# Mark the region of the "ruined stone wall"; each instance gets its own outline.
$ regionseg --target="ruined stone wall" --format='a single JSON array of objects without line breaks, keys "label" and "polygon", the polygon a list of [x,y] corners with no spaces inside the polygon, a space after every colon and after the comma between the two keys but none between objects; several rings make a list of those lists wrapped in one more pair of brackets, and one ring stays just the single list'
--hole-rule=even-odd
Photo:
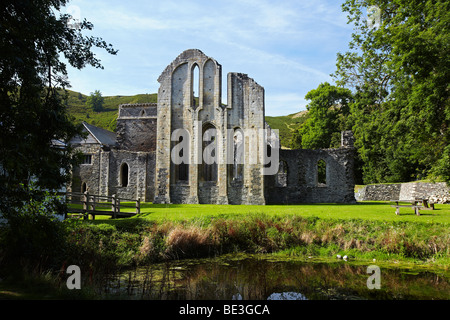
[{"label": "ruined stone wall", "polygon": [[[246,75],[234,73],[228,75],[228,106],[223,106],[221,102],[221,81],[222,72],[221,65],[197,49],[184,51],[166,68],[159,78],[157,138],[155,203],[215,203],[219,204],[238,203],[264,204],[263,180],[261,176],[261,162],[245,167],[243,180],[239,185],[243,188],[240,193],[230,189],[227,155],[227,129],[264,128],[264,89]],[[182,128],[188,130],[190,135],[190,160],[188,181],[177,181],[176,166],[170,162],[170,152],[173,145],[169,139],[174,130]],[[216,176],[215,181],[205,180],[202,174],[202,145],[205,128],[215,128],[216,157],[217,161]],[[259,152],[257,144],[252,144],[246,139],[246,152]],[[195,70],[198,70],[198,89],[194,85]],[[198,100],[194,98],[194,92],[198,93]]]},{"label": "ruined stone wall", "polygon": [[[227,106],[221,105],[221,66],[213,59],[204,55],[200,50],[192,49],[183,52],[165,69],[158,79],[160,86],[158,93],[158,113],[156,148],[155,191],[155,203],[192,203],[247,204],[323,202],[354,202],[353,154],[354,156],[353,137],[350,131],[342,132],[342,147],[338,149],[320,150],[281,150],[280,159],[285,161],[288,172],[285,176],[263,176],[262,171],[263,167],[262,156],[265,151],[258,139],[263,137],[252,138],[251,134],[259,136],[258,130],[266,128],[264,117],[265,110],[264,88],[246,74],[238,73],[229,73],[227,79]],[[187,179],[178,179],[178,167],[171,163],[170,152],[174,144],[169,140],[173,131],[182,128],[189,131],[190,153],[189,175]],[[205,126],[216,128],[217,177],[214,181],[204,180],[202,176],[201,150],[203,134]],[[236,169],[227,151],[231,147],[226,135],[229,129],[244,132],[244,165],[239,169],[240,175],[235,176]],[[320,159],[326,162],[326,184],[318,183],[317,164]],[[198,89],[194,79],[198,71]],[[248,161],[252,156],[256,161]],[[198,99],[193,92],[198,92]]]},{"label": "ruined stone wall", "polygon": [[109,185],[110,163],[110,151],[101,150],[100,154],[99,187],[98,194],[104,196],[108,196],[109,194]]},{"label": "ruined stone wall", "polygon": [[[141,201],[152,201],[154,196],[154,190],[153,185],[154,177],[155,155],[154,151],[150,153],[142,152],[133,152],[122,150],[112,150],[109,157],[110,161],[109,170],[109,179],[108,183],[109,187],[109,195],[115,194],[117,197],[131,199],[141,199]],[[121,167],[126,164],[128,167],[128,178],[126,186],[122,184],[121,177]]]},{"label": "ruined stone wall", "polygon": [[[135,199],[139,198],[143,201],[152,201],[154,197],[155,158],[155,152],[135,152],[131,151],[114,149],[110,150],[103,150],[98,142],[90,144],[83,144],[76,146],[76,150],[80,151],[85,155],[91,155],[91,164],[80,164],[72,169],[72,181],[68,187],[68,191],[75,192],[82,192],[82,184],[86,182],[87,191],[92,194],[97,194],[106,196],[110,196],[114,194],[118,197],[130,199]],[[128,166],[128,182],[127,186],[122,186],[120,179],[120,171],[121,167],[125,162]]]},{"label": "ruined stone wall", "polygon": [[246,204],[248,203],[247,198],[248,200],[248,187],[246,187],[242,181],[236,181],[230,180],[229,182],[228,195],[228,199],[230,204]]},{"label": "ruined stone wall", "polygon": [[[276,183],[277,176],[266,176],[266,196],[267,202],[271,204],[320,203],[350,203],[355,202],[354,193],[353,158],[354,149],[350,148],[342,147],[337,149],[307,150],[306,149],[290,150],[280,150],[280,161],[285,161],[287,174],[286,181],[284,185]],[[318,178],[318,163],[320,159],[326,162],[326,183],[319,183]]]},{"label": "ruined stone wall", "polygon": [[177,59],[182,61],[183,57],[178,57],[164,70],[158,79],[160,86],[158,91],[157,114],[158,121],[157,126],[156,154],[155,185],[155,194],[154,203],[170,203],[170,173],[171,163],[170,159],[171,145],[171,139],[172,91],[172,73],[178,65]]},{"label": "ruined stone wall", "polygon": [[[227,129],[241,130],[244,134],[244,156],[243,177],[242,181],[234,181],[229,178],[227,194],[229,203],[236,204],[265,204],[264,189],[264,180],[262,174],[263,163],[261,161],[262,149],[258,139],[262,138],[258,129],[265,129],[265,123],[264,116],[265,110],[264,88],[258,84],[255,80],[242,73],[228,73],[228,80]],[[252,155],[256,161],[249,161]],[[227,168],[232,171],[232,165]]]},{"label": "ruined stone wall", "polygon": [[[263,176],[265,146],[261,142],[262,136],[259,130],[268,129],[264,119],[265,109],[264,88],[246,74],[230,72],[227,77],[227,106],[221,103],[222,69],[220,64],[199,50],[191,49],[183,52],[164,70],[158,79],[160,85],[157,104],[120,105],[117,123],[117,146],[102,151],[100,144],[81,142],[84,153],[92,153],[92,163],[75,169],[74,176],[81,180],[73,184],[74,191],[81,190],[81,183],[86,182],[90,192],[105,195],[115,194],[119,197],[159,203],[194,203],[262,205],[268,203],[281,203],[354,202],[353,157],[353,138],[351,132],[342,132],[342,147],[338,149],[314,150],[280,150],[280,160],[284,171],[274,176]],[[185,128],[189,133],[189,164],[181,169],[171,161],[172,148],[177,142],[171,142],[172,131]],[[216,159],[218,163],[216,167],[209,167],[202,161],[203,133],[211,128],[215,129]],[[240,139],[244,152],[242,165],[227,152],[237,147],[235,136],[239,131],[243,133]],[[326,164],[326,183],[318,183],[318,162],[322,159]],[[127,168],[127,184],[122,180],[124,164]],[[235,135],[229,136],[229,129]]]},{"label": "ruined stone wall", "polygon": [[450,203],[450,188],[444,181],[439,183],[416,183],[415,196],[417,198],[429,199],[431,202],[436,203],[446,204]]},{"label": "ruined stone wall", "polygon": [[144,103],[146,104],[128,104],[119,106],[119,116],[118,116],[116,129],[118,146],[119,149],[138,152],[153,152],[156,148],[157,124],[157,104]]},{"label": "ruined stone wall", "polygon": [[403,200],[424,199],[428,199],[434,203],[450,203],[450,189],[445,182],[436,183],[416,182],[412,182],[408,183],[386,184],[366,185],[357,193],[357,201],[380,201]]},{"label": "ruined stone wall", "polygon": [[399,199],[400,192],[401,188],[401,184],[385,184],[383,185],[368,185],[363,187],[355,196],[358,201],[388,201],[392,200]]}]

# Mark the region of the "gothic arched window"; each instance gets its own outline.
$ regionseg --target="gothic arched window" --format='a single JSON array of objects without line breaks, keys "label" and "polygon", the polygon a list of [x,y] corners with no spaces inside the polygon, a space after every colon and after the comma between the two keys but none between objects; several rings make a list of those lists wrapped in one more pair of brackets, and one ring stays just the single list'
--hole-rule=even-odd
[{"label": "gothic arched window", "polygon": [[192,105],[194,108],[198,106],[199,102],[198,100],[200,96],[200,85],[199,81],[200,77],[199,73],[200,73],[198,65],[195,64],[192,69],[192,89],[191,87],[192,95]]},{"label": "gothic arched window", "polygon": [[128,185],[129,179],[129,167],[127,163],[123,163],[120,168],[120,186],[125,187],[129,186]]}]

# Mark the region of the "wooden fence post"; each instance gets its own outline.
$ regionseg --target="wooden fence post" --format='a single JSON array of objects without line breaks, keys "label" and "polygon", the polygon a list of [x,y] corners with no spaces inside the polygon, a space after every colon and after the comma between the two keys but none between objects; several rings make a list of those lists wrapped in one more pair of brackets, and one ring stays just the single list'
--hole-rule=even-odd
[{"label": "wooden fence post", "polygon": [[89,195],[88,191],[85,191],[84,194],[83,205],[83,209],[84,219],[87,220],[88,220],[88,218],[89,212],[88,214],[89,206]]},{"label": "wooden fence post", "polygon": [[113,219],[117,218],[116,217],[116,195],[114,195],[116,194],[112,195],[112,203]]},{"label": "wooden fence post", "polygon": [[136,214],[140,214],[140,199],[139,197],[136,201]]},{"label": "wooden fence post", "polygon": [[90,207],[92,218],[94,221],[95,219],[95,212],[94,214],[95,208],[95,204],[96,198],[94,194],[93,196],[91,196],[90,206],[91,208]]},{"label": "wooden fence post", "polygon": [[94,195],[92,196],[91,209],[92,211],[96,211],[95,210],[96,196]]}]

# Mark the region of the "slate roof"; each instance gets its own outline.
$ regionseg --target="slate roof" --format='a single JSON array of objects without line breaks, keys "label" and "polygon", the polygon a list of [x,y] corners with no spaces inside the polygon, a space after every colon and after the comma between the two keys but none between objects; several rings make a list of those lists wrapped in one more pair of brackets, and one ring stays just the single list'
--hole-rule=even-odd
[{"label": "slate roof", "polygon": [[87,123],[83,122],[84,127],[85,127],[100,144],[107,146],[115,146],[116,144],[116,133],[103,129]]}]

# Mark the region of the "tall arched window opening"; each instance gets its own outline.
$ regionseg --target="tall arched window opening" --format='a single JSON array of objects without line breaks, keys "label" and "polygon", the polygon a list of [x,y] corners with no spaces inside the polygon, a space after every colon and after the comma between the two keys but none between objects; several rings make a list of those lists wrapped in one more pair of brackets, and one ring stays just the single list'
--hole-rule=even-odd
[{"label": "tall arched window opening", "polygon": [[234,147],[233,154],[234,156],[232,170],[232,175],[233,181],[243,181],[244,161],[244,136],[241,129],[236,129],[233,136],[233,149]]},{"label": "tall arched window opening", "polygon": [[127,163],[123,163],[121,166],[120,171],[120,184],[122,187],[126,187],[128,186],[129,176],[129,168]]},{"label": "tall arched window opening", "polygon": [[322,159],[318,161],[317,166],[317,181],[319,186],[326,186],[327,184],[327,180],[326,173],[327,169],[326,162]]},{"label": "tall arched window opening", "polygon": [[83,193],[87,191],[87,186],[86,182],[82,182],[81,188],[81,192]]},{"label": "tall arched window opening", "polygon": [[[175,165],[175,170],[176,180],[179,181],[188,181],[189,175],[189,164],[183,161],[182,163]],[[184,157],[184,153],[185,151],[182,147],[179,152],[179,156],[182,160]],[[183,136],[180,136],[179,141],[180,142],[184,141],[183,140]]]},{"label": "tall arched window opening", "polygon": [[192,70],[192,101],[193,107],[195,107],[199,105],[200,87],[199,78],[200,80],[199,69],[198,65],[194,65],[193,69]]},{"label": "tall arched window opening", "polygon": [[213,125],[210,124],[203,127],[202,158],[201,179],[203,181],[217,181],[217,173],[218,169],[217,162],[217,151],[216,130]]}]

